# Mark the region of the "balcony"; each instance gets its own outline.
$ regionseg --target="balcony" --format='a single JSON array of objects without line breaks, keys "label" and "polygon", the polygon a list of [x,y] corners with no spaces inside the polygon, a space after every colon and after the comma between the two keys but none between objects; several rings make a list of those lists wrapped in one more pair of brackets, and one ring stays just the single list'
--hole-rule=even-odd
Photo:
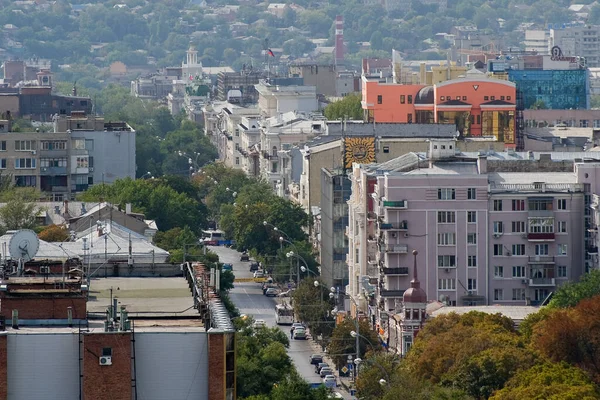
[{"label": "balcony", "polygon": [[404,231],[408,229],[408,222],[405,220],[401,222],[386,223],[382,222],[379,225],[379,229],[384,230],[397,230]]},{"label": "balcony", "polygon": [[529,256],[528,261],[529,264],[553,264],[555,263],[554,258],[553,256],[547,256],[537,255],[535,256]]},{"label": "balcony", "polygon": [[540,218],[549,217],[554,217],[554,211],[552,210],[529,210],[528,213],[528,217]]},{"label": "balcony", "polygon": [[588,247],[586,250],[587,253],[591,255],[597,255],[598,253],[598,247]]},{"label": "balcony", "polygon": [[67,168],[65,167],[40,167],[40,176],[46,176],[63,175],[67,175]]},{"label": "balcony", "polygon": [[555,239],[555,233],[528,233],[527,237],[529,241],[554,241]]},{"label": "balcony", "polygon": [[531,278],[533,279],[529,279],[529,286],[556,286],[555,278]]},{"label": "balcony", "polygon": [[403,290],[396,290],[380,289],[380,295],[381,297],[392,298],[401,298],[403,295],[405,291]]},{"label": "balcony", "polygon": [[386,268],[385,268],[385,266],[382,270],[383,274],[386,275],[407,276],[409,272],[409,268],[407,267]]},{"label": "balcony", "polygon": [[406,200],[401,200],[399,201],[383,201],[383,207],[392,208],[403,209],[407,209],[408,205],[408,201]]},{"label": "balcony", "polygon": [[382,252],[383,251],[387,253],[406,254],[408,251],[408,246],[405,244],[385,244],[381,245]]}]

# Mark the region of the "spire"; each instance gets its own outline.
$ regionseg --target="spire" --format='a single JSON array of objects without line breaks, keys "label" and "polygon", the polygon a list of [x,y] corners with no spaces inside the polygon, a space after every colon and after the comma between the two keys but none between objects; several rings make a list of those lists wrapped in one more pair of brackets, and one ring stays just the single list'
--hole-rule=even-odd
[{"label": "spire", "polygon": [[413,275],[413,279],[411,282],[411,287],[415,288],[419,288],[420,287],[420,283],[418,279],[417,260],[418,251],[414,249],[412,253],[414,257]]}]

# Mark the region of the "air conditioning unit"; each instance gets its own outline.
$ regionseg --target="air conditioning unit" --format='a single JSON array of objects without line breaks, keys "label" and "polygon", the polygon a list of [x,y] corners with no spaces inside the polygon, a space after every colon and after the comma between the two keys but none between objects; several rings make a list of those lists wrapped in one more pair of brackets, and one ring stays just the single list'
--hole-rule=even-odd
[{"label": "air conditioning unit", "polygon": [[90,167],[88,168],[89,172],[94,172],[94,167]]},{"label": "air conditioning unit", "polygon": [[36,150],[32,150],[31,153],[32,155],[36,155]]},{"label": "air conditioning unit", "polygon": [[99,365],[102,366],[107,366],[112,365],[112,357],[110,356],[103,356],[99,357]]},{"label": "air conditioning unit", "polygon": [[407,238],[410,236],[409,233],[404,233],[404,237]]},{"label": "air conditioning unit", "polygon": [[50,272],[50,267],[48,266],[40,266],[40,274],[49,274]]},{"label": "air conditioning unit", "polygon": [[527,284],[528,282],[528,280],[526,279],[522,279],[521,283],[523,284]]}]

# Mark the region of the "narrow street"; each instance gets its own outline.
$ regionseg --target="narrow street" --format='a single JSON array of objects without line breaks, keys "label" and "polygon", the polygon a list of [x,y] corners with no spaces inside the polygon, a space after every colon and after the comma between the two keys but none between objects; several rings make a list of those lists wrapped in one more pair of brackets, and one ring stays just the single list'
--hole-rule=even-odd
[{"label": "narrow street", "polygon": [[[239,310],[241,314],[249,315],[255,318],[264,320],[269,327],[275,327],[275,309],[276,299],[264,296],[260,284],[253,282],[238,282],[230,292],[230,297]],[[310,383],[315,382],[321,382],[320,378],[314,371],[314,367],[309,362],[309,356],[314,353],[319,353],[317,344],[311,339],[307,340],[290,340],[290,346],[288,350],[288,354],[292,360],[299,374]],[[250,262],[240,262],[240,253],[235,250],[221,246],[209,246],[210,250],[218,254],[221,262],[226,263],[231,263],[233,266],[233,272],[237,278],[251,278],[252,274],[249,270]],[[343,398],[352,399],[348,394],[338,389],[337,391],[345,397]],[[281,329],[289,336],[289,326],[281,326]]]}]

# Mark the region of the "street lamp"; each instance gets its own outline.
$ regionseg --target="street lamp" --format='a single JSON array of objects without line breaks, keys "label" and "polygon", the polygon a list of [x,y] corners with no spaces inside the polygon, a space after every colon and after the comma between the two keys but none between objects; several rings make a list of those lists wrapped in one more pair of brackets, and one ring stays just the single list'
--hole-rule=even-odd
[{"label": "street lamp", "polygon": [[272,227],[275,232],[279,233],[284,235],[287,240],[290,240],[290,236],[286,233],[274,225],[270,223],[265,220],[264,222],[263,220],[263,224],[265,227],[270,226]]},{"label": "street lamp", "polygon": [[314,274],[312,275],[316,277],[318,276],[317,274],[306,267],[305,266],[301,266],[300,268],[301,272],[305,273],[306,272],[310,273],[308,274]]},{"label": "street lamp", "polygon": [[355,366],[356,364],[357,371],[360,364],[364,362],[366,363],[370,363],[378,367],[383,374],[386,378],[387,379],[383,379],[383,378],[378,381],[381,386],[390,386],[390,376],[383,366],[372,358],[366,359],[368,360],[363,360],[360,358],[356,358],[354,361]]}]

